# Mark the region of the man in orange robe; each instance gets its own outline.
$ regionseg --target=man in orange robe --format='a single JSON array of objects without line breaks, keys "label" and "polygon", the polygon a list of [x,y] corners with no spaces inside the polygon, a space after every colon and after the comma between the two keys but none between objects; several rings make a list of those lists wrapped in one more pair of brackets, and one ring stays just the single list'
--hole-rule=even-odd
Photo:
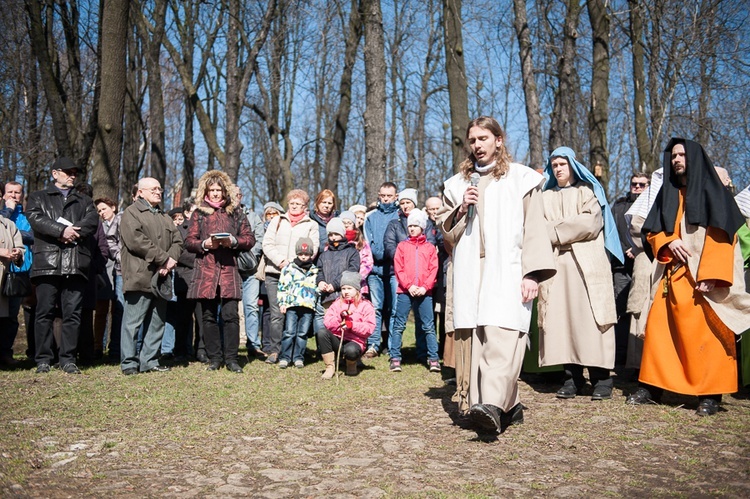
[{"label": "man in orange robe", "polygon": [[730,192],[725,189],[703,148],[697,143],[682,139],[671,139],[664,154],[664,184],[642,229],[648,243],[647,248],[657,260],[653,300],[646,324],[644,348],[639,379],[641,387],[627,398],[627,404],[642,404],[660,400],[663,389],[699,397],[698,415],[706,416],[718,413],[721,394],[737,392],[735,336],[750,326],[750,297],[742,285],[742,262],[736,247],[736,233],[744,220]]}]

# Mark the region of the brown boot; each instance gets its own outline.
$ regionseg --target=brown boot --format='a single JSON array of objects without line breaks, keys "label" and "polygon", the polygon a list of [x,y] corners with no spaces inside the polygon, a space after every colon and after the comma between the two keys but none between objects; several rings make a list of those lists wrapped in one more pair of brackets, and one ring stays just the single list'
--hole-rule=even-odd
[{"label": "brown boot", "polygon": [[359,373],[358,372],[357,360],[348,360],[347,358],[346,363],[346,369],[345,374],[348,376],[355,376]]},{"label": "brown boot", "polygon": [[324,372],[320,378],[327,380],[333,378],[335,371],[335,354],[332,352],[328,353],[322,354],[322,358],[326,368]]}]

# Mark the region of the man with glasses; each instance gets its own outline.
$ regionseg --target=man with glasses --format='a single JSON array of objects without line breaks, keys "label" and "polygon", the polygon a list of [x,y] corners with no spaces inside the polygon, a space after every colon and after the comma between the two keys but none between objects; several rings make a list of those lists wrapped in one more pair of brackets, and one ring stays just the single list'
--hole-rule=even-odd
[{"label": "man with glasses", "polygon": [[616,349],[615,364],[621,366],[625,364],[627,356],[630,317],[627,313],[627,302],[632,279],[636,251],[632,247],[628,236],[630,228],[625,215],[641,193],[647,188],[650,182],[650,175],[642,172],[635,172],[631,175],[629,191],[626,195],[616,201],[612,206],[612,211],[620,240],[623,253],[626,257],[625,262],[621,263],[615,259],[612,262],[612,268],[614,284],[616,308],[618,321],[615,327]]},{"label": "man with glasses", "polygon": [[[183,239],[172,220],[160,207],[163,190],[158,180],[148,177],[138,181],[135,201],[123,213],[120,225],[122,246],[121,263],[125,303],[121,336],[121,369],[124,375],[130,375],[147,372],[169,372],[169,367],[161,366],[158,361],[159,350],[164,332],[167,306],[167,298],[160,290],[161,286],[157,277],[155,290],[153,283],[155,275],[170,280],[169,274],[176,266],[182,249]],[[143,343],[139,353],[136,352],[136,343],[139,329],[143,323],[144,328]]]},{"label": "man with glasses", "polygon": [[37,373],[48,373],[54,358],[52,330],[58,304],[62,313],[62,328],[58,350],[60,368],[67,374],[81,374],[75,362],[81,319],[83,293],[86,287],[91,259],[88,238],[93,236],[98,226],[98,216],[91,198],[73,189],[79,171],[77,165],[69,158],[62,157],[57,159],[52,168],[53,185],[29,195],[27,206],[27,218],[35,236],[34,257],[30,276],[36,287],[37,302],[35,324],[35,361],[37,365]]},{"label": "man with glasses", "polygon": [[367,278],[370,298],[376,313],[376,323],[374,332],[368,339],[367,349],[363,357],[367,359],[375,357],[379,355],[382,333],[383,315],[386,314],[386,325],[390,315],[391,301],[390,278],[390,261],[385,257],[384,236],[390,222],[398,217],[397,189],[396,185],[390,182],[384,182],[379,188],[377,208],[368,214],[364,224],[364,233],[372,251],[374,264],[371,272]]}]

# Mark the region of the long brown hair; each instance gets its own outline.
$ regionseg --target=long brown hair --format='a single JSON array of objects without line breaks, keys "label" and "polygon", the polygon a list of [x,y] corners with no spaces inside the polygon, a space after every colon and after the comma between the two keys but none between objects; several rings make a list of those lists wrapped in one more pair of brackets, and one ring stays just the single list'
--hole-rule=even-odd
[{"label": "long brown hair", "polygon": [[475,170],[474,165],[476,160],[468,143],[468,138],[470,130],[474,127],[478,127],[488,131],[496,137],[502,138],[502,143],[497,149],[493,160],[497,163],[491,172],[492,176],[499,179],[508,171],[512,158],[506,146],[506,136],[505,132],[500,125],[494,118],[487,116],[481,116],[470,121],[466,129],[465,142],[465,149],[467,153],[467,159],[462,162],[459,167],[460,173],[468,180],[470,176]]}]

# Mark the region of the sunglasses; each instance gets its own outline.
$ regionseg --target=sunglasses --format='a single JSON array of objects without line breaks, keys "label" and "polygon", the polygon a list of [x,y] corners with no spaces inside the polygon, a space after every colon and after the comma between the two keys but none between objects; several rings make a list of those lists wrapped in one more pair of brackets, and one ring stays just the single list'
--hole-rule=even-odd
[{"label": "sunglasses", "polygon": [[631,187],[637,187],[644,188],[648,186],[648,183],[632,182],[630,183]]}]

